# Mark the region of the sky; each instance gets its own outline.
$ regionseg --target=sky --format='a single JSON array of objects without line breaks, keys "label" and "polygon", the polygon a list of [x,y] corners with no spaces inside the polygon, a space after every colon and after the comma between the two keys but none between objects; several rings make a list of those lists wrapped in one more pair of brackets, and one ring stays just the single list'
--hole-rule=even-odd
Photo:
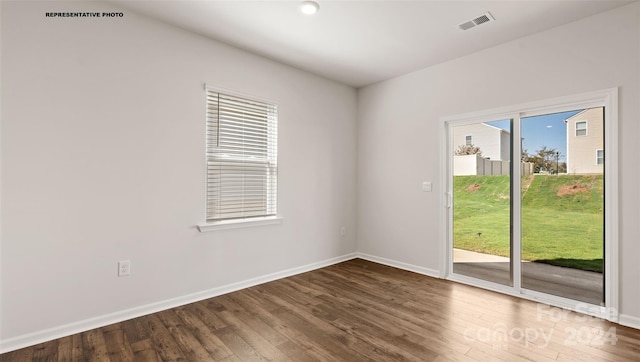
[{"label": "sky", "polygon": [[[522,118],[522,127],[521,132],[524,139],[523,144],[523,149],[527,150],[530,154],[534,154],[544,146],[557,149],[560,153],[559,161],[562,162],[566,161],[566,127],[564,120],[580,112],[580,109],[575,111],[566,112],[530,117]],[[486,122],[488,124],[510,131],[509,120],[500,120],[502,121]]]}]

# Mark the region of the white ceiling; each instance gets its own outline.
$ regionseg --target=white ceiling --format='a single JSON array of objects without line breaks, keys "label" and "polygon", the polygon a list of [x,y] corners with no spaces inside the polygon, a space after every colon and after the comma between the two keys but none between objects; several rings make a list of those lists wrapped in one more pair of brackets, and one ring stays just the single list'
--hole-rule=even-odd
[{"label": "white ceiling", "polygon": [[[633,2],[613,0],[590,1],[581,0],[435,1],[431,0],[339,1],[316,0],[320,5],[320,11],[312,16],[302,14],[298,7],[301,1],[260,1],[128,0],[111,0],[119,5],[237,47],[355,87],[363,86],[463,56],[477,51],[586,17]],[[458,25],[489,11],[497,20],[465,31],[459,30]]]}]

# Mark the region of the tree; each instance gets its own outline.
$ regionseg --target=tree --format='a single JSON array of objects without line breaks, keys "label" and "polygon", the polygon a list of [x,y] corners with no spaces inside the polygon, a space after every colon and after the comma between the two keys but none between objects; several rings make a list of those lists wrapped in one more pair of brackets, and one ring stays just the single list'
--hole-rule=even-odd
[{"label": "tree", "polygon": [[467,145],[461,145],[455,150],[454,154],[458,156],[461,155],[472,155],[476,154],[480,156],[482,156],[482,152],[479,147],[472,145],[474,144],[471,144]]},{"label": "tree", "polygon": [[542,146],[534,155],[528,155],[527,160],[525,161],[534,163],[534,168],[535,172],[546,171],[554,171],[557,173],[559,170],[556,169],[556,165],[559,157],[561,155],[559,151],[554,148],[550,148],[546,146]]},{"label": "tree", "polygon": [[521,162],[530,162],[529,160],[531,156],[526,148],[522,148],[521,153]]}]

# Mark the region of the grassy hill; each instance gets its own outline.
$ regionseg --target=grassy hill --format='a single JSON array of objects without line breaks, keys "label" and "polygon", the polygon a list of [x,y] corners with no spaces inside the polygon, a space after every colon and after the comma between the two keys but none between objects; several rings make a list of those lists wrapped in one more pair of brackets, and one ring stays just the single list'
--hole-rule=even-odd
[{"label": "grassy hill", "polygon": [[[528,260],[587,270],[602,272],[603,234],[603,175],[535,175],[523,179],[522,222],[522,258]],[[509,210],[509,176],[455,176],[454,181],[454,246],[463,249],[505,256],[509,256],[510,221]]]}]

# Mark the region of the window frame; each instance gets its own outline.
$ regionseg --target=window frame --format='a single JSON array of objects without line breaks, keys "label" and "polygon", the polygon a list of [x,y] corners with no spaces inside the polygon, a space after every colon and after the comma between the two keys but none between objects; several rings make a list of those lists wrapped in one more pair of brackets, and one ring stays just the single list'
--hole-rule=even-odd
[{"label": "window frame", "polygon": [[[441,211],[438,218],[442,226],[438,234],[443,243],[440,251],[438,277],[472,285],[510,295],[576,311],[615,322],[619,321],[618,311],[620,297],[619,284],[619,232],[618,201],[619,189],[616,177],[618,173],[618,132],[618,87],[542,100],[462,114],[440,117],[440,155],[441,184],[446,188],[440,198]],[[605,301],[606,305],[592,305],[550,295],[528,291],[524,294],[518,278],[515,283],[516,287],[509,287],[458,275],[452,272],[453,259],[452,240],[453,227],[451,222],[453,201],[452,197],[453,181],[452,176],[453,160],[450,152],[453,139],[449,131],[449,127],[512,117],[519,122],[520,118],[594,107],[604,107],[604,142],[606,154],[606,163],[602,166],[605,177],[604,191],[605,195],[604,233],[605,243],[604,249]],[[513,154],[520,154],[522,149],[520,142],[513,142]],[[520,191],[516,191],[513,196],[515,208],[519,209]],[[521,180],[520,173],[516,172],[513,177],[513,184],[520,185]],[[512,260],[520,260],[520,250],[516,248]],[[520,139],[520,129],[513,132],[513,138]],[[519,226],[520,220],[516,218],[512,223]],[[513,269],[518,269],[520,264],[516,262]],[[514,238],[521,238],[518,233]],[[519,270],[514,275],[521,274]]]},{"label": "window frame", "polygon": [[[596,165],[604,165],[605,160],[604,149],[596,149]],[[601,156],[600,154],[601,152]]]},{"label": "window frame", "polygon": [[[205,83],[205,108],[206,112],[205,141],[205,222],[197,225],[198,231],[203,232],[224,229],[232,229],[281,223],[282,218],[278,213],[278,194],[277,190],[278,174],[277,156],[278,152],[277,140],[278,114],[278,102],[264,98],[210,86]],[[262,207],[264,212],[259,215],[250,215],[255,212],[235,214],[228,211],[220,211],[212,212],[211,208],[229,200],[219,192],[224,182],[230,182],[239,198],[236,205],[241,208],[246,204],[246,175],[253,173],[264,174],[264,180],[261,176],[260,192],[264,194],[264,206],[258,206],[258,213]],[[233,112],[248,112],[247,107],[256,107],[263,107],[265,114],[253,119],[245,118],[246,113],[234,113]],[[266,131],[258,137],[246,136],[244,127],[255,127],[256,123]],[[234,177],[238,175],[237,162],[247,165],[248,168],[241,171],[242,181],[224,181],[224,175]],[[227,111],[225,116],[221,116],[221,104],[226,104]],[[265,149],[256,148],[256,142],[263,143]],[[224,146],[222,140],[232,143],[231,146]],[[240,136],[237,130],[239,124],[242,130]],[[264,172],[257,164],[265,165]],[[237,101],[240,105],[231,105]],[[215,180],[212,176],[218,176]]]},{"label": "window frame", "polygon": [[[588,122],[585,120],[575,121],[575,137],[583,137],[588,135]],[[579,129],[578,129],[578,124],[584,124],[584,129]],[[578,134],[578,130],[582,131],[584,131],[584,134]]]}]

